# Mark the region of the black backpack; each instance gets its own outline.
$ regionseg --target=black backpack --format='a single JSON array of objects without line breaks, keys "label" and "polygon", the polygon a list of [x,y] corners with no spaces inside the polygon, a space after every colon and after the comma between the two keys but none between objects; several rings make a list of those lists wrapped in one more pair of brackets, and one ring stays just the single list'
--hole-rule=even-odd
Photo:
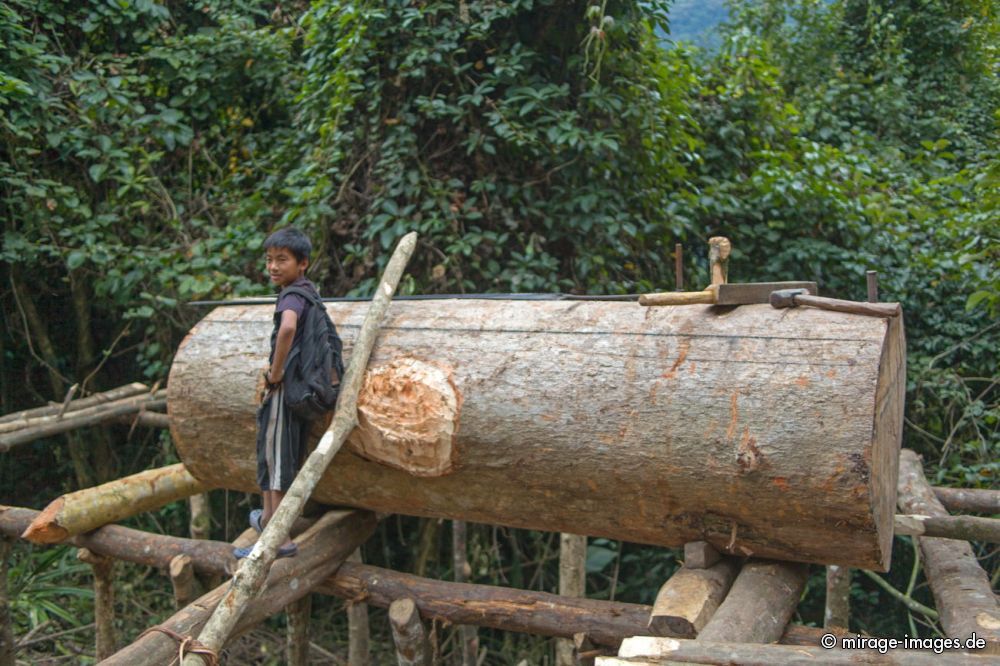
[{"label": "black backpack", "polygon": [[[317,293],[311,289],[289,286],[281,294],[292,293],[302,296],[310,305],[303,316],[301,337],[286,361],[283,381],[285,405],[297,416],[307,421],[319,420],[334,408],[339,392],[339,383],[333,386],[331,378],[331,369],[335,369],[338,382],[344,378],[344,367],[342,353],[342,342]],[[273,350],[281,314],[276,312],[272,346]]]}]

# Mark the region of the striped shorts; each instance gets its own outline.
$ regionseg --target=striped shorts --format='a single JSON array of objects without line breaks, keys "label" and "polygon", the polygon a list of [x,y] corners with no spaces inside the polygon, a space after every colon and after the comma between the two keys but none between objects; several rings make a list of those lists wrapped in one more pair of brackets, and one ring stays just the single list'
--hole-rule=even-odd
[{"label": "striped shorts", "polygon": [[283,386],[279,385],[275,390],[271,391],[260,407],[257,414],[257,478],[259,487],[263,491],[270,490],[283,492],[288,490],[304,459],[310,424],[297,418],[287,408],[284,402]]}]

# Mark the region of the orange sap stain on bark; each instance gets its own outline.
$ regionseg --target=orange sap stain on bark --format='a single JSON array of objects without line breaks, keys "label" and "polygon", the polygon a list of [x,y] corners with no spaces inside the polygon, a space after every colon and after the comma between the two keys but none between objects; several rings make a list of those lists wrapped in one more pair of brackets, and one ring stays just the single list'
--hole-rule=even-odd
[{"label": "orange sap stain on bark", "polygon": [[684,338],[679,343],[679,350],[677,358],[670,369],[663,373],[662,378],[672,379],[676,378],[676,374],[677,370],[685,360],[690,347],[690,340]]},{"label": "orange sap stain on bark", "polygon": [[732,441],[735,437],[736,431],[738,424],[738,407],[737,403],[738,397],[737,393],[733,392],[731,396],[730,405],[730,422],[726,432],[726,439]]},{"label": "orange sap stain on bark", "polygon": [[772,480],[773,484],[779,489],[783,491],[789,491],[789,484],[787,479],[783,477],[777,477]]},{"label": "orange sap stain on bark", "polygon": [[810,380],[804,375],[800,375],[795,382],[799,387],[805,388],[809,386]]},{"label": "orange sap stain on bark", "polygon": [[596,482],[592,479],[589,478],[585,480],[588,487],[592,492],[596,492],[598,488]]}]

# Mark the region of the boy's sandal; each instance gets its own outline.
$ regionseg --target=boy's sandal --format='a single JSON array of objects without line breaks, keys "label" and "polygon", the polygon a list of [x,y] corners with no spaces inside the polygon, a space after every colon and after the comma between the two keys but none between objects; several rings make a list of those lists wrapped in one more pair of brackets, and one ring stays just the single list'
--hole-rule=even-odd
[{"label": "boy's sandal", "polygon": [[[281,547],[277,550],[276,557],[277,558],[293,557],[297,555],[298,548],[296,542],[291,542],[291,543]],[[252,551],[252,547],[242,547],[238,548],[234,548],[232,552],[236,559],[242,559],[248,556]]]},{"label": "boy's sandal", "polygon": [[263,509],[255,509],[249,513],[249,524],[256,532],[260,533],[263,531],[262,520]]}]

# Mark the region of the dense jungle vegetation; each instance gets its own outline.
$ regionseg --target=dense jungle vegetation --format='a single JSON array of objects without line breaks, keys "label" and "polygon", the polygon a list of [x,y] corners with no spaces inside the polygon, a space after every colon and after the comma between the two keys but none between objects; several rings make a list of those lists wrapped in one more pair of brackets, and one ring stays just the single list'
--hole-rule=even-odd
[{"label": "dense jungle vegetation", "polygon": [[[422,236],[402,292],[417,293],[558,291],[613,294],[673,287],[672,245],[685,243],[689,285],[707,281],[706,240],[716,234],[734,239],[731,278],[738,281],[812,279],[829,295],[864,300],[866,268],[879,270],[882,299],[901,301],[907,317],[908,371],[905,445],[923,454],[934,483],[996,489],[1000,466],[1000,150],[1000,18],[992,0],[733,0],[717,53],[659,43],[668,30],[668,0],[478,0],[292,1],[6,0],[0,3],[0,312],[0,413],[61,399],[73,382],[93,392],[136,380],[164,381],[176,343],[205,312],[186,301],[268,293],[260,247],[268,231],[291,222],[309,231],[318,250],[310,274],[326,295],[367,295],[397,236],[412,228]],[[82,431],[0,453],[0,503],[40,508],[60,493],[177,460],[168,436],[125,426]],[[90,575],[70,548],[34,548],[18,543],[8,574],[17,635],[81,629],[25,648],[24,663],[87,662],[92,652]],[[470,525],[473,580],[554,591],[559,535]],[[588,551],[589,595],[647,604],[676,564],[677,552],[593,538]],[[392,516],[363,550],[371,563],[438,577],[451,577],[449,523]],[[882,636],[937,635],[936,621],[904,607],[867,576],[854,577],[852,628]],[[145,567],[118,565],[121,644],[173,612],[169,581]],[[539,638],[483,630],[487,664],[551,663],[551,644]],[[925,604],[933,604],[908,538],[897,538],[889,584]],[[342,655],[346,636],[342,601],[320,598],[313,606],[318,645]],[[215,491],[213,538],[230,539],[242,529],[250,497]],[[280,618],[240,644],[234,663],[279,663]],[[181,502],[129,522],[144,529],[184,535],[187,507]],[[822,625],[823,573],[817,566],[797,615],[798,621]],[[975,547],[995,586],[1000,576],[1000,554],[981,543]],[[385,612],[371,610],[375,645],[389,645]]]}]

